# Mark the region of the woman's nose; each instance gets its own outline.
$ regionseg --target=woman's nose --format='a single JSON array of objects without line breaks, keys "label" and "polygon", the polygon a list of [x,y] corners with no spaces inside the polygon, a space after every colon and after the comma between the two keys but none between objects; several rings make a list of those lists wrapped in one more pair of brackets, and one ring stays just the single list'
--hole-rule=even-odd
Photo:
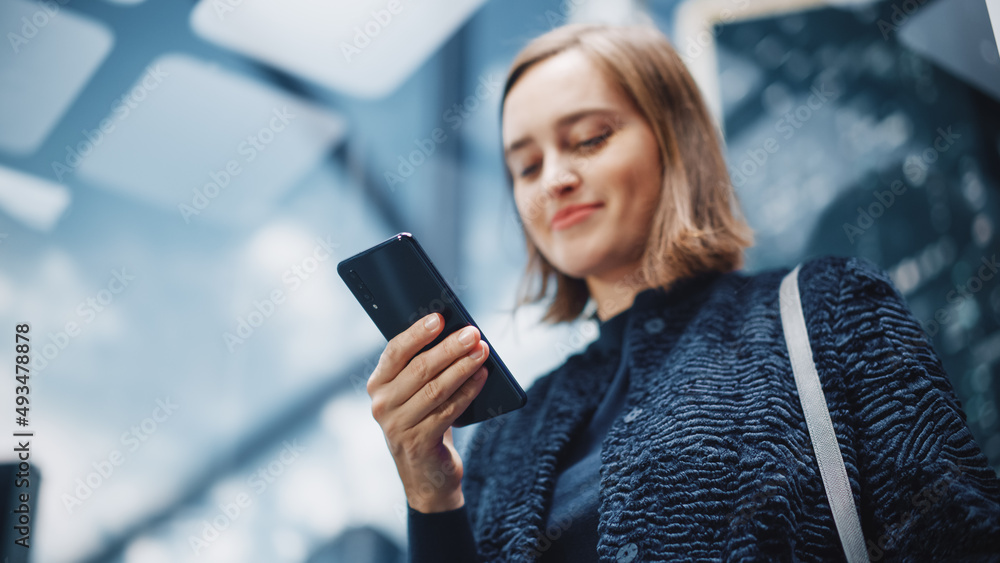
[{"label": "woman's nose", "polygon": [[550,197],[558,197],[574,190],[580,183],[580,176],[575,167],[575,163],[570,158],[565,157],[552,160],[553,164],[550,168],[550,172],[544,183],[546,195]]}]

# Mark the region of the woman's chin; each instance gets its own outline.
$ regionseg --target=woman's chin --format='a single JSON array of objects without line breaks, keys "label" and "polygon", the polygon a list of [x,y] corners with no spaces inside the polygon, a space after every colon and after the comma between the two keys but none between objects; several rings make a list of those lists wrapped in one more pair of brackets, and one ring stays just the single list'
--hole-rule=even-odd
[{"label": "woman's chin", "polygon": [[593,273],[600,263],[593,260],[593,255],[575,256],[564,256],[557,267],[558,270],[568,276],[575,278],[583,279],[593,274]]},{"label": "woman's chin", "polygon": [[561,239],[557,236],[549,241],[553,244],[552,253],[556,258],[555,262],[550,261],[561,272],[571,277],[582,279],[592,275],[607,266],[609,260],[614,263],[615,257],[609,254],[609,250],[606,244],[613,235],[605,232],[594,225],[586,225],[586,229],[575,227],[585,227],[583,223],[565,231],[567,236]]}]

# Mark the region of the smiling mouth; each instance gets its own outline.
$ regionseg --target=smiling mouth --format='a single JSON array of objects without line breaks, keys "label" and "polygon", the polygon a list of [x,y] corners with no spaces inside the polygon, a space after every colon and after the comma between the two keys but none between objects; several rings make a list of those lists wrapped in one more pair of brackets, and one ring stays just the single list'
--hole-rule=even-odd
[{"label": "smiling mouth", "polygon": [[574,225],[583,221],[596,211],[602,208],[604,204],[595,204],[590,206],[579,208],[553,221],[551,226],[553,230],[562,230]]}]

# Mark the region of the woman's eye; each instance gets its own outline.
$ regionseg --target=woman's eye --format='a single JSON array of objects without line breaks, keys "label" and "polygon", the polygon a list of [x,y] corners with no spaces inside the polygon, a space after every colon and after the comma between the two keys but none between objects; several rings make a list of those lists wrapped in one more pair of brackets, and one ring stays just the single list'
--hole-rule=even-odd
[{"label": "woman's eye", "polygon": [[596,137],[591,138],[580,143],[579,143],[578,147],[588,148],[592,148],[598,146],[602,143],[611,135],[611,131],[606,131],[606,132]]},{"label": "woman's eye", "polygon": [[[605,132],[598,136],[588,139],[577,144],[575,148],[588,150],[596,148],[603,144],[612,134],[614,130],[606,130]],[[538,168],[539,164],[536,163],[523,169],[520,173],[521,178],[531,174]]]}]

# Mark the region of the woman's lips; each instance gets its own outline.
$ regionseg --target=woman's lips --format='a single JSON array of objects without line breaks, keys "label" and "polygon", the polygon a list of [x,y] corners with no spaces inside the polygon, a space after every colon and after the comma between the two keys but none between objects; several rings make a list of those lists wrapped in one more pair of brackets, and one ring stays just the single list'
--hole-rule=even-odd
[{"label": "woman's lips", "polygon": [[588,217],[595,211],[601,208],[604,205],[599,203],[583,207],[577,208],[565,215],[554,220],[551,225],[553,230],[562,230],[578,223],[584,220]]}]

